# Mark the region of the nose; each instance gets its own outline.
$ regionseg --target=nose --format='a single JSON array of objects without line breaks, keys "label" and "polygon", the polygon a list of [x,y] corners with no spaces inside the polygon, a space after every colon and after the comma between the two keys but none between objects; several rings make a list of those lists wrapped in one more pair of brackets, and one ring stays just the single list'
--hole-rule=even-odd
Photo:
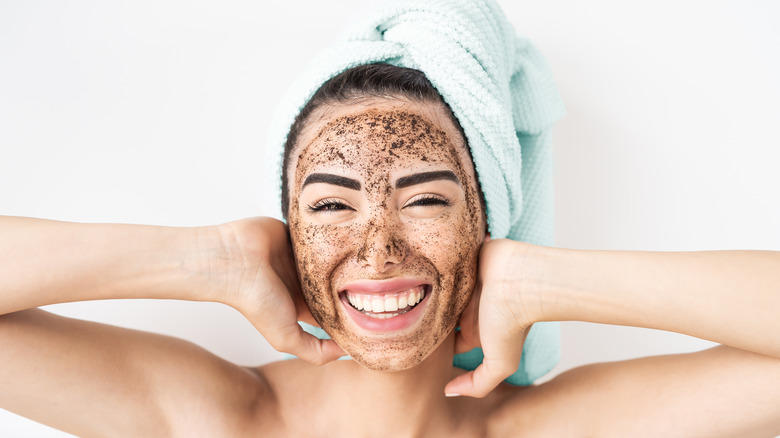
[{"label": "nose", "polygon": [[398,233],[397,226],[387,223],[380,223],[375,220],[373,220],[368,223],[363,235],[361,245],[357,253],[357,261],[364,267],[372,267],[377,273],[382,273],[386,272],[402,262],[407,254],[406,246],[403,240],[399,238]]}]

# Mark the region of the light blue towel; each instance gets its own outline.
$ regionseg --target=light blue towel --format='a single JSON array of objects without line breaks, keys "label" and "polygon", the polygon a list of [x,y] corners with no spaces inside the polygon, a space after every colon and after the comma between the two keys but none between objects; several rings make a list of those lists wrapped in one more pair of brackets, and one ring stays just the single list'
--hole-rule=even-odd
[{"label": "light blue towel", "polygon": [[[280,181],[282,153],[287,134],[296,116],[320,86],[329,79],[345,70],[359,65],[380,62],[421,70],[448,103],[465,131],[486,200],[489,230],[493,238],[507,238],[550,246],[553,242],[552,163],[550,133],[552,123],[564,115],[564,109],[547,63],[529,40],[518,36],[498,5],[493,0],[402,0],[382,3],[356,22],[338,41],[318,56],[297,80],[280,106],[271,127],[268,149],[276,182]],[[512,384],[527,385],[553,368],[559,359],[559,329],[557,323],[537,323],[527,338],[519,370],[506,381]],[[473,370],[483,359],[481,349],[454,357],[454,365]]]}]

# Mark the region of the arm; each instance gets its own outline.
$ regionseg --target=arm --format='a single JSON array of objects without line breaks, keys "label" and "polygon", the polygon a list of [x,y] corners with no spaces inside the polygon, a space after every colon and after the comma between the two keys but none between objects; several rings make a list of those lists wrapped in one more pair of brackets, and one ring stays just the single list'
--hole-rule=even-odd
[{"label": "arm", "polygon": [[538,435],[555,436],[550,427],[561,436],[766,436],[780,431],[780,321],[775,317],[780,306],[780,253],[765,251],[731,251],[676,253],[612,251],[580,251],[540,247],[506,240],[486,243],[481,256],[479,273],[482,285],[463,317],[459,348],[482,345],[486,359],[476,371],[462,375],[447,385],[446,391],[482,397],[518,366],[525,330],[535,321],[573,320],[628,325],[675,331],[730,345],[698,353],[647,358],[578,368],[514,397],[502,412],[507,417],[498,424],[513,424],[514,433],[527,427],[540,427]]},{"label": "arm", "polygon": [[344,352],[331,341],[322,341],[304,332],[297,324],[298,320],[314,323],[301,295],[285,224],[270,218],[253,218],[210,227],[182,228],[117,224],[81,224],[26,218],[0,217],[0,315],[49,304],[88,300],[130,298],[156,298],[222,302],[235,308],[247,317],[276,349],[295,354],[314,363],[324,363],[339,357]]},{"label": "arm", "polygon": [[218,240],[214,229],[157,227],[151,226],[112,224],[83,224],[15,217],[0,217],[0,315],[54,303],[115,298],[165,298],[199,300],[208,300],[208,272],[210,255],[205,247],[202,251],[198,246],[217,248]]},{"label": "arm", "polygon": [[674,253],[614,251],[585,251],[549,248],[505,240],[487,242],[482,249],[479,274],[482,284],[463,316],[459,344],[461,350],[481,345],[486,357],[482,367],[448,384],[448,392],[483,396],[516,368],[520,356],[523,332],[534,322],[571,320],[636,326],[680,332],[773,357],[780,357],[780,319],[776,318],[776,311],[780,306],[780,253],[765,251],[730,251]]},{"label": "arm", "polygon": [[249,219],[216,227],[180,228],[129,225],[77,224],[21,218],[0,218],[0,314],[0,381],[3,388],[0,406],[34,419],[82,435],[108,435],[155,436],[199,425],[197,419],[215,426],[230,422],[270,394],[261,377],[228,363],[191,344],[172,338],[59,317],[37,310],[26,310],[40,305],[71,301],[114,298],[167,298],[224,302],[240,310],[275,346],[321,363],[342,354],[337,347],[304,334],[295,321],[303,315],[295,295],[297,280],[283,224],[271,219]]},{"label": "arm", "polygon": [[543,286],[537,293],[541,313],[537,320],[575,320],[652,328],[682,333],[758,353],[780,358],[780,252],[764,251],[653,252],[557,250],[548,248],[533,248],[534,254],[525,259],[539,257],[534,263],[544,279]]}]

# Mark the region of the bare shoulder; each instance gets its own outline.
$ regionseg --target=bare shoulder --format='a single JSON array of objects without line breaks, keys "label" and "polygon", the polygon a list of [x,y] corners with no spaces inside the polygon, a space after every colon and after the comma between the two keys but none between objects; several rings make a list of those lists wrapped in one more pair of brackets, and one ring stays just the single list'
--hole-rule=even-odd
[{"label": "bare shoulder", "polygon": [[[316,366],[300,359],[291,359],[269,363],[251,370],[263,381],[267,389],[264,406],[258,405],[256,409],[264,411],[258,414],[258,418],[263,419],[261,429],[257,422],[254,431],[263,430],[263,436],[270,437],[309,436],[312,430],[318,430],[314,425],[318,423],[318,414],[327,413],[327,409],[323,409],[322,399],[327,399],[327,392],[323,388],[324,372],[329,366]],[[301,412],[307,412],[305,423],[301,421]]]},{"label": "bare shoulder", "polygon": [[621,361],[590,364],[572,369],[545,383],[507,397],[496,416],[495,427],[503,432],[494,436],[549,436],[553,437],[610,436],[654,437],[661,436],[775,436],[780,428],[777,413],[780,364],[778,359],[723,346],[697,352],[647,357]]},{"label": "bare shoulder", "polygon": [[591,379],[597,364],[568,371],[545,383],[524,387],[519,387],[503,384],[494,390],[495,401],[492,407],[487,428],[491,437],[567,437],[590,436],[589,429],[590,420],[588,415],[589,405],[586,400],[599,390],[599,383]]},{"label": "bare shoulder", "polygon": [[301,359],[294,358],[287,360],[283,360],[269,363],[259,367],[252,368],[252,371],[262,378],[265,383],[276,398],[285,398],[297,393],[310,393],[313,383],[320,379],[319,372],[326,367],[313,365]]},{"label": "bare shoulder", "polygon": [[322,382],[327,369],[338,365],[338,361],[320,366],[316,366],[298,358],[274,362],[252,369],[263,381],[272,400],[275,405],[277,419],[282,420],[286,419],[286,412],[291,411],[293,415],[299,413],[301,409],[312,409],[321,410],[320,400],[327,399],[327,391],[323,389]]},{"label": "bare shoulder", "polygon": [[273,417],[261,415],[273,411],[273,395],[263,375],[234,364],[190,342],[168,336],[63,317],[34,309],[0,317],[0,381],[0,406],[39,422],[81,436],[190,436],[197,434],[216,436],[238,436],[234,432],[256,422],[271,422]]}]

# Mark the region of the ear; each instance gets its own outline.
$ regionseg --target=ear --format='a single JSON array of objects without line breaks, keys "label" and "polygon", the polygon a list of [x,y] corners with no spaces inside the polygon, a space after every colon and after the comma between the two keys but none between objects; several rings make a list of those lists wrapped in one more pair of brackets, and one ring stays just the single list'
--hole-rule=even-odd
[{"label": "ear", "polygon": [[486,232],[485,238],[483,242],[484,243],[486,243],[490,241],[491,239],[490,233],[488,232]]}]

